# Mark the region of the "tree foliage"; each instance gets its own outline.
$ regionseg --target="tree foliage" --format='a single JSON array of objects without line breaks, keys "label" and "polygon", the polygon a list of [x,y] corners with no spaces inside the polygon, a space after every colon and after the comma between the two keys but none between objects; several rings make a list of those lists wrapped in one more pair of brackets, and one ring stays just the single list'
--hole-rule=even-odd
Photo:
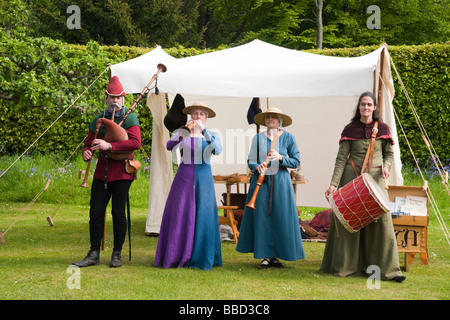
[{"label": "tree foliage", "polygon": [[[74,149],[85,136],[87,123],[104,107],[104,90],[107,84],[107,74],[94,81],[109,65],[127,60],[148,52],[148,48],[131,46],[132,43],[151,43],[152,39],[167,40],[166,53],[178,58],[204,53],[212,50],[195,48],[198,44],[223,48],[225,44],[236,44],[256,38],[291,48],[313,47],[315,43],[314,1],[238,0],[233,1],[217,0],[154,1],[150,7],[148,1],[138,0],[127,4],[123,1],[100,0],[96,1],[82,0],[78,2],[82,12],[82,21],[86,20],[81,30],[70,30],[65,27],[68,0],[58,1],[12,0],[8,3],[0,2],[0,76],[0,120],[2,127],[0,134],[0,154],[22,152],[64,112],[63,117],[32,150],[45,152]],[[445,161],[450,153],[448,125],[450,120],[448,81],[449,77],[449,44],[429,44],[417,46],[391,46],[396,41],[407,43],[437,41],[446,41],[449,30],[444,30],[449,11],[442,8],[443,2],[427,0],[380,1],[324,0],[324,47],[351,46],[356,43],[368,45],[350,49],[313,50],[309,52],[338,56],[358,56],[366,54],[377,48],[381,39],[389,43],[389,51],[439,156]],[[397,80],[394,106],[419,158],[427,163],[429,154]],[[137,108],[143,130],[143,151],[147,157],[150,153],[152,120],[148,108]],[[365,27],[367,16],[364,12],[369,3],[381,7],[381,30],[370,30]],[[401,154],[411,161],[406,141],[400,137]],[[419,15],[419,11],[426,11],[429,15]],[[67,44],[67,42],[81,42],[86,44]],[[134,97],[126,98],[129,105]],[[385,24],[393,26],[385,31]],[[124,40],[127,46],[118,46]],[[43,31],[47,36],[40,37]],[[155,19],[154,14],[162,16]],[[108,46],[101,44],[111,42]]]},{"label": "tree foliage", "polygon": [[[87,124],[91,121],[94,115],[102,111],[104,106],[104,91],[107,85],[107,72],[95,82],[96,78],[104,72],[110,63],[116,63],[136,57],[150,51],[144,48],[112,46],[100,46],[96,41],[91,41],[86,45],[71,45],[47,38],[34,38],[26,37],[20,40],[6,36],[5,32],[1,32],[0,55],[0,101],[2,129],[0,133],[0,154],[8,154],[22,152],[72,104],[73,105],[42,139],[30,151],[48,152],[73,150],[85,137]],[[446,161],[450,153],[449,136],[450,111],[448,104],[449,55],[450,45],[435,45],[416,46],[389,46],[389,51],[410,96],[437,152],[442,160]],[[428,161],[429,153],[423,141],[405,96],[396,80],[394,106],[416,154],[423,163]],[[142,126],[143,147],[141,152],[146,156],[150,155],[152,120],[149,109],[141,106],[136,109]],[[376,45],[350,49],[309,50],[309,52],[335,56],[348,57],[364,55],[376,49]],[[178,58],[207,52],[207,50],[179,47],[165,50],[170,54]],[[403,160],[412,161],[408,147],[398,126],[400,144]],[[126,104],[130,105],[136,98],[127,95]]]},{"label": "tree foliage", "polygon": [[[217,48],[223,45],[235,45],[245,43],[256,38],[273,44],[295,49],[310,49],[316,46],[317,17],[315,1],[311,0],[136,0],[132,1],[120,0],[77,0],[76,5],[80,8],[81,18],[81,29],[69,29],[65,23],[71,14],[66,12],[68,7],[75,2],[71,0],[12,0],[0,6],[2,12],[14,10],[20,16],[13,19],[25,21],[26,33],[30,36],[59,39],[69,43],[87,44],[92,39],[101,44],[110,45],[153,47],[158,44],[164,47],[174,47],[178,46],[202,48]],[[322,0],[323,48],[356,47],[363,45],[378,45],[385,42],[391,45],[405,45],[444,42],[449,40],[450,30],[449,26],[450,12],[447,0]],[[367,10],[371,5],[379,8],[380,29],[368,29],[367,22],[372,13]],[[1,26],[7,28],[11,25],[6,18],[1,17]]]}]

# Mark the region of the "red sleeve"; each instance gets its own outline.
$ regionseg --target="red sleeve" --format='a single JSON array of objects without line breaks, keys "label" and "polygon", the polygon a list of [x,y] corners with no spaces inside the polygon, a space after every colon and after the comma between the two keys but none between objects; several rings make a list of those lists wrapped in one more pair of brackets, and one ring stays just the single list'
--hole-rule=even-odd
[{"label": "red sleeve", "polygon": [[95,133],[90,130],[89,129],[87,137],[85,141],[84,147],[82,151],[83,153],[86,150],[90,150],[91,146],[95,136]]}]

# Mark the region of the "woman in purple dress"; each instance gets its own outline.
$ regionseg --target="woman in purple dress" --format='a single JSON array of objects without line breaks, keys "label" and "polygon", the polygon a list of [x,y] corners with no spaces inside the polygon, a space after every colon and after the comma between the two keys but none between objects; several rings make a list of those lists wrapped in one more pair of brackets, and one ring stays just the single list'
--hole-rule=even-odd
[{"label": "woman in purple dress", "polygon": [[203,103],[197,102],[192,105],[183,109],[183,113],[190,114],[191,118],[185,126],[194,125],[188,137],[182,137],[178,130],[167,143],[167,150],[180,149],[181,161],[167,200],[162,220],[154,265],[165,268],[176,267],[188,267],[206,270],[211,270],[213,266],[221,266],[222,262],[217,205],[215,195],[213,178],[210,163],[211,156],[220,154],[222,148],[220,140],[217,134],[204,128],[206,119],[214,117],[215,113]]}]

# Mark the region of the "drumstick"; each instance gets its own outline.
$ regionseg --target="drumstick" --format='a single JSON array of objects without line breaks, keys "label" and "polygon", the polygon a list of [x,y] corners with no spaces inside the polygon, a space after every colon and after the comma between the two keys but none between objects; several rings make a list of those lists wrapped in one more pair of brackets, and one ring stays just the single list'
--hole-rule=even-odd
[{"label": "drumstick", "polygon": [[389,188],[388,184],[387,183],[387,178],[385,177],[383,177],[385,184],[385,189],[388,190]]}]

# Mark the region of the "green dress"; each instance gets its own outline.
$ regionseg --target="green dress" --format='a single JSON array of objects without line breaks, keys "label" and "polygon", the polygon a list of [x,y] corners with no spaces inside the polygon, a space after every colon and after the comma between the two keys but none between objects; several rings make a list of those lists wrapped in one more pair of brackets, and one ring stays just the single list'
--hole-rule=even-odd
[{"label": "green dress", "polygon": [[[390,212],[386,212],[382,217],[355,233],[348,232],[335,216],[331,219],[322,264],[320,269],[322,272],[344,277],[349,276],[365,276],[369,266],[373,265],[380,267],[380,280],[389,280],[401,274],[399,263],[398,250]],[[356,174],[348,159],[351,154],[359,174],[371,139],[360,140],[345,140],[341,142],[336,160],[331,184],[340,188],[355,178]],[[384,182],[381,172],[383,166],[390,168],[393,160],[393,148],[389,139],[376,139],[372,167],[369,173],[385,193]],[[370,276],[374,271],[369,271]]]}]

